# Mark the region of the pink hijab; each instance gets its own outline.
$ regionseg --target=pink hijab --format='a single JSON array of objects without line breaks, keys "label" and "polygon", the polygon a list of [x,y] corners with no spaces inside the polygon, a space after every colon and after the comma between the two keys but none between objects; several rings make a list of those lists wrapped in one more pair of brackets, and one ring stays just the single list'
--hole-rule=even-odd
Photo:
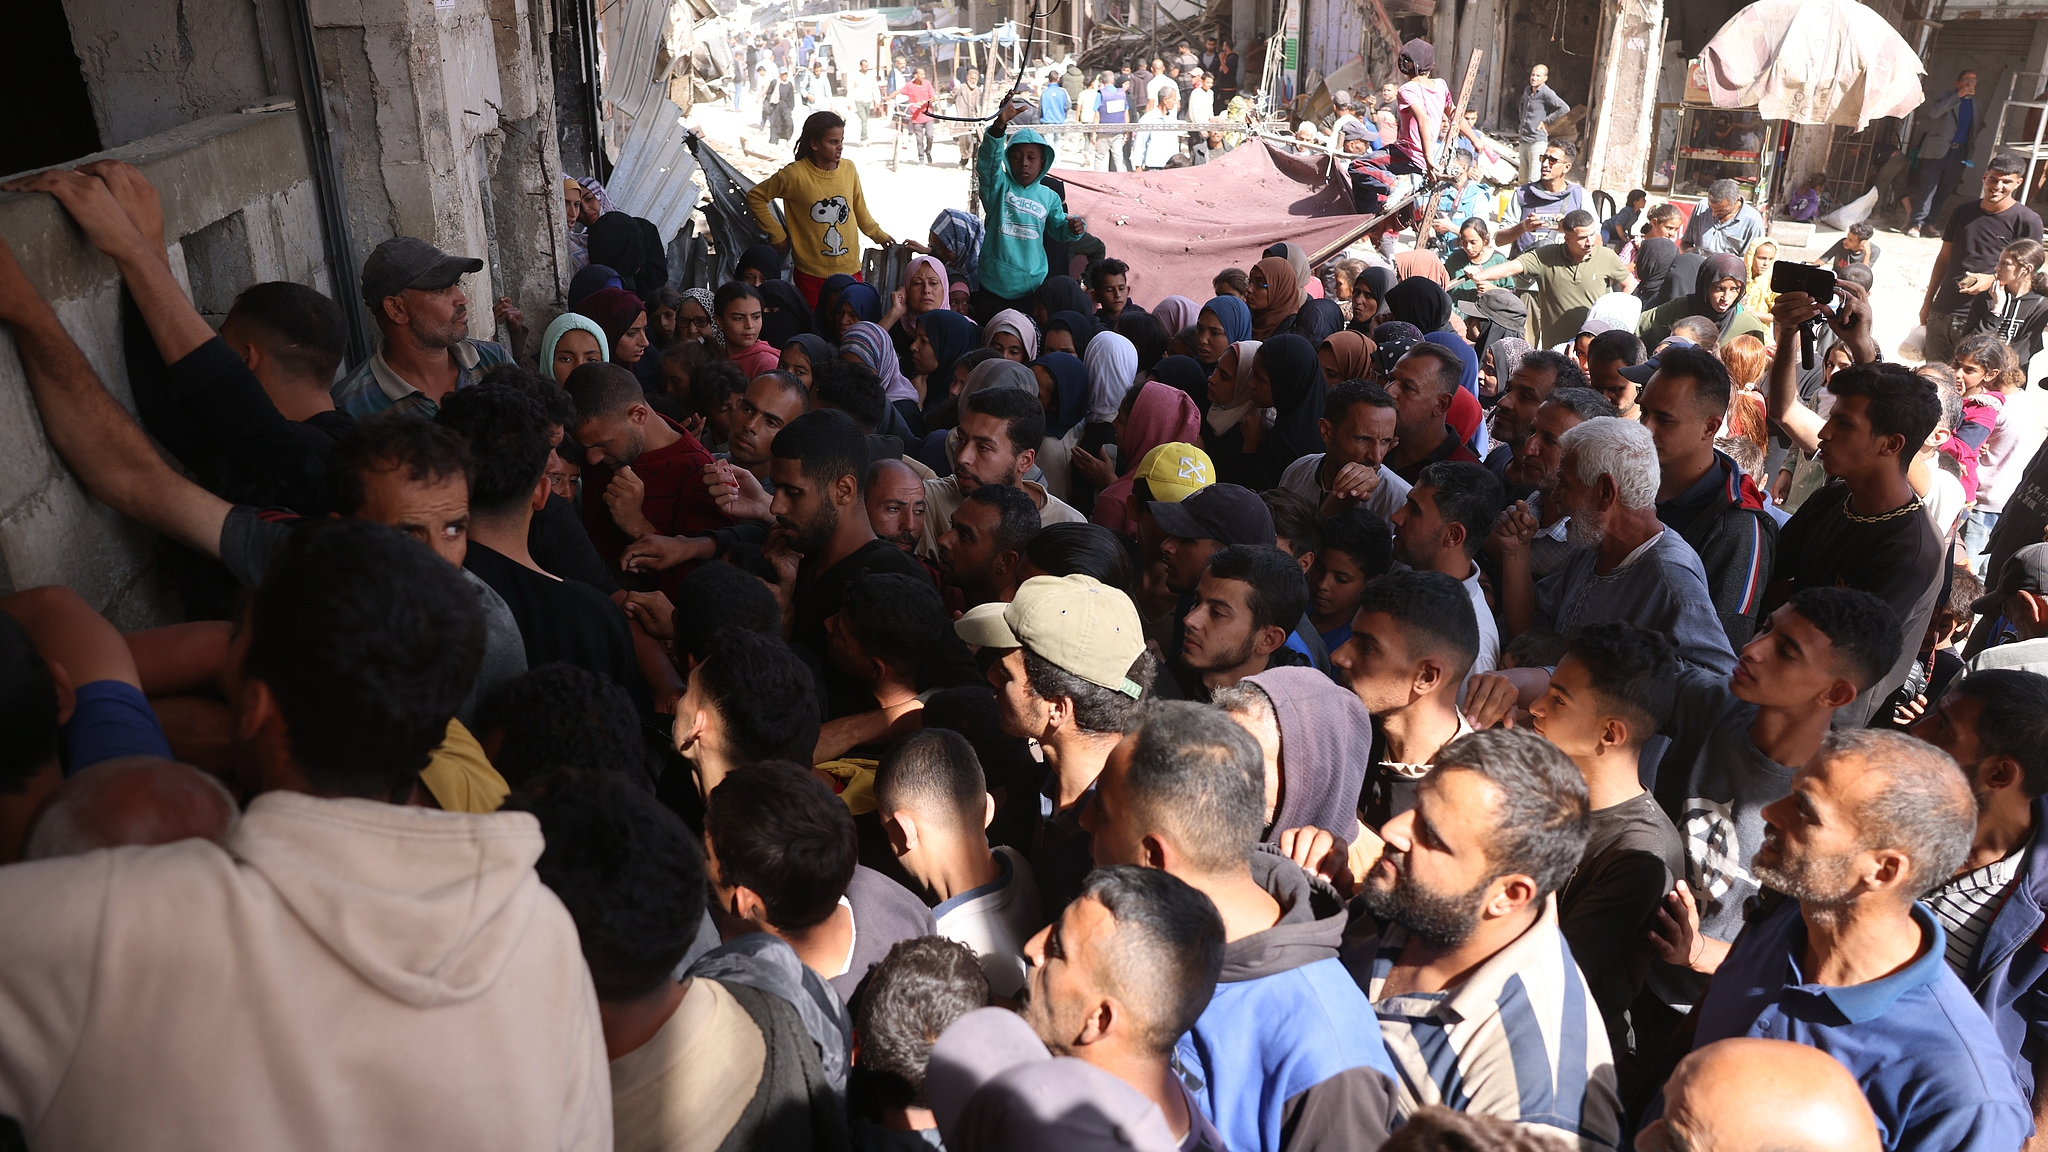
[{"label": "pink hijab", "polygon": [[951,294],[950,281],[944,264],[932,256],[920,254],[912,257],[905,269],[904,281],[906,285],[914,269],[921,263],[930,266],[937,277],[940,285],[939,297],[942,302],[937,310],[945,310],[951,307]]},{"label": "pink hijab", "polygon": [[1199,307],[1194,301],[1182,295],[1175,294],[1162,299],[1149,311],[1162,322],[1168,337],[1174,336],[1185,329],[1194,325],[1199,314]]},{"label": "pink hijab", "polygon": [[1131,498],[1137,469],[1146,454],[1159,445],[1178,442],[1199,443],[1200,413],[1193,398],[1181,389],[1156,381],[1143,383],[1119,439],[1118,460],[1124,474],[1099,494],[1092,513],[1094,522],[1127,535],[1136,535],[1137,523]]}]

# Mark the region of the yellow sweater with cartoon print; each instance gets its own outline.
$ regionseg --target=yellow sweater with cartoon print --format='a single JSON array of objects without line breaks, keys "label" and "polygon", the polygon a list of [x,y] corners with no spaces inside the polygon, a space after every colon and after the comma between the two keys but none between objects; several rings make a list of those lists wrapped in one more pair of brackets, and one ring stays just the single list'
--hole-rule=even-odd
[{"label": "yellow sweater with cartoon print", "polygon": [[770,200],[782,200],[794,265],[800,273],[820,278],[861,272],[859,233],[883,245],[894,243],[870,215],[854,164],[843,159],[833,171],[824,171],[807,159],[796,160],[750,190],[747,197],[752,214],[773,245],[782,242],[786,233],[770,209]]}]

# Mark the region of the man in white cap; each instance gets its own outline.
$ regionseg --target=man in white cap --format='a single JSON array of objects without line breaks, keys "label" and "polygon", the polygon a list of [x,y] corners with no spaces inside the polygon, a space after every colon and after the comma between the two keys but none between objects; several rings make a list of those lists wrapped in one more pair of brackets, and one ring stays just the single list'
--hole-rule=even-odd
[{"label": "man in white cap", "polygon": [[1091,843],[1078,818],[1093,796],[1096,779],[1152,681],[1156,664],[1146,652],[1141,622],[1129,596],[1088,576],[1077,574],[1063,577],[1043,576],[1024,581],[1010,602],[976,606],[956,621],[956,632],[969,644],[1002,652],[987,675],[996,690],[1003,733],[1037,740],[1050,771],[1042,790],[1040,823],[1032,845],[1031,861],[1046,910],[1061,909],[1079,892],[1082,879],[1093,866]]}]

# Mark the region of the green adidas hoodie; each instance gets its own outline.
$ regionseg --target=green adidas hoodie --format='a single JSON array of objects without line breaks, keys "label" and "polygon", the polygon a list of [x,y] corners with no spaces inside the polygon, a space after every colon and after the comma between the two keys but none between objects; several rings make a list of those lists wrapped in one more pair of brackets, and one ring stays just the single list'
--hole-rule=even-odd
[{"label": "green adidas hoodie", "polygon": [[[1061,237],[1068,235],[1068,219],[1060,197],[1040,182],[1054,161],[1054,149],[1032,128],[1019,129],[1005,147],[1003,126],[996,122],[986,132],[977,158],[980,192],[986,215],[986,235],[977,272],[983,288],[995,295],[1013,300],[1033,294],[1046,278],[1048,267],[1043,241],[1048,230]],[[1045,162],[1040,178],[1025,186],[1011,177],[1008,154],[1022,147],[1038,147],[1044,150]]]}]

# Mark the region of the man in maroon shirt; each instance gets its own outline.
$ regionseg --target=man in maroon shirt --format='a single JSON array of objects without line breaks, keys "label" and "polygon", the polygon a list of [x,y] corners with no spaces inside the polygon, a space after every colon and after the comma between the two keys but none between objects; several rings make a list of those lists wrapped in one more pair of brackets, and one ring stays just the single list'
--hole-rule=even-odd
[{"label": "man in maroon shirt", "polygon": [[[711,458],[709,452],[679,424],[652,410],[632,372],[611,363],[590,363],[575,369],[564,383],[576,409],[573,436],[585,453],[583,519],[594,545],[606,562],[616,566],[623,548],[644,535],[701,536],[734,522],[715,504],[702,475]],[[662,572],[663,591],[672,591],[693,565],[681,565]]]}]

